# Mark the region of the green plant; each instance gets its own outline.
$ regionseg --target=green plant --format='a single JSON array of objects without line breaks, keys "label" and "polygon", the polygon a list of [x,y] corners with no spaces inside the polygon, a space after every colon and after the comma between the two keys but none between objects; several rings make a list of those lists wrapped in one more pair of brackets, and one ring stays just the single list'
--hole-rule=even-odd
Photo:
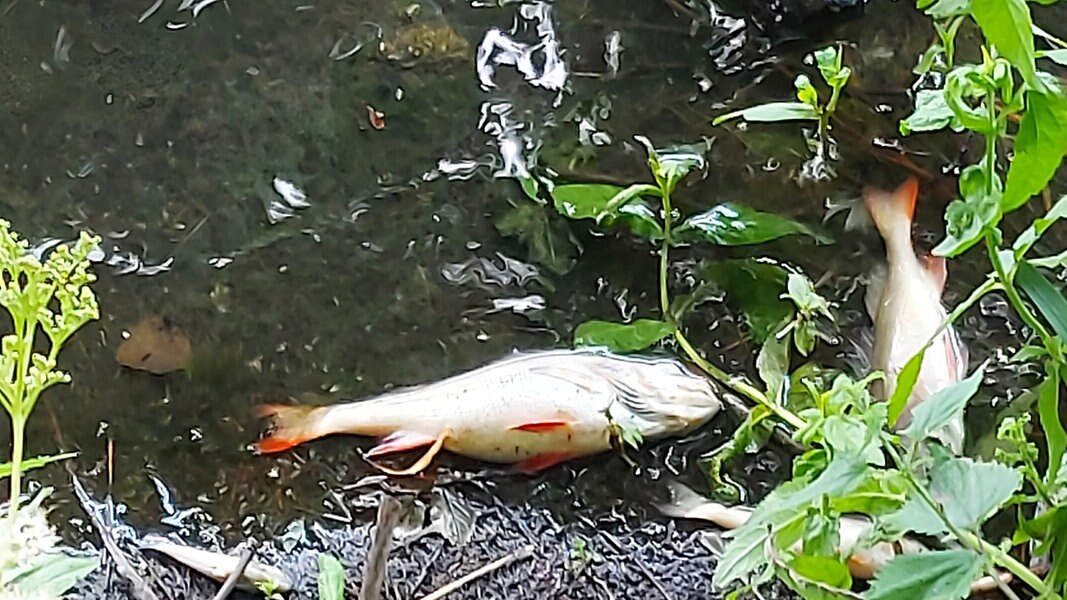
[{"label": "green plant", "polygon": [[715,126],[738,118],[751,122],[776,122],[806,120],[817,121],[818,125],[814,147],[816,161],[821,165],[828,165],[829,152],[832,142],[830,135],[830,120],[837,109],[841,94],[851,75],[851,69],[843,64],[843,53],[840,48],[830,46],[813,52],[814,60],[823,81],[830,88],[829,97],[824,103],[808,75],[802,73],[796,76],[794,83],[797,101],[789,101],[766,103],[730,112],[717,117],[712,121]]},{"label": "green plant", "polygon": [[[914,113],[899,125],[904,134],[945,128],[976,133],[985,141],[982,161],[963,170],[959,180],[960,198],[946,209],[946,238],[934,251],[941,256],[956,256],[983,242],[993,272],[947,317],[946,327],[988,293],[1002,291],[1033,335],[1015,360],[1039,362],[1044,376],[1032,392],[1043,448],[1031,441],[1035,423],[1029,414],[1005,419],[999,427],[996,462],[950,456],[929,436],[962,412],[980,387],[984,366],[958,384],[935,394],[914,410],[910,425],[898,435],[894,427],[914,384],[922,359],[922,351],[904,366],[897,390],[887,403],[873,403],[867,387],[880,373],[857,382],[841,374],[827,388],[814,378],[800,378],[808,402],[794,405],[802,425],[793,436],[809,450],[794,460],[792,477],[762,501],[746,525],[734,532],[714,576],[720,585],[743,579],[755,586],[775,575],[805,597],[894,598],[963,598],[977,575],[1005,570],[1041,597],[1060,598],[1067,592],[1067,482],[1063,466],[1067,437],[1060,415],[1060,395],[1067,370],[1064,350],[1067,339],[1067,304],[1062,291],[1041,270],[1067,266],[1067,252],[1033,258],[1027,256],[1053,224],[1067,215],[1067,197],[1061,198],[1005,247],[1000,220],[1046,188],[1061,163],[1067,144],[1067,97],[1056,79],[1036,68],[1035,58],[1064,59],[1060,49],[1036,52],[1029,6],[1022,0],[919,0],[918,5],[935,19],[938,40],[919,62],[918,73],[936,69],[946,73],[944,88],[918,92]],[[895,542],[917,533],[942,542],[941,548],[918,556],[901,555],[886,563],[865,593],[854,593],[847,559],[880,542]],[[981,64],[955,65],[955,33],[971,18],[984,35]],[[764,342],[760,355],[761,370],[781,379],[788,356],[779,337],[789,326]],[[982,526],[994,513],[1012,507],[1018,524],[1010,541],[986,541]],[[1041,578],[1008,551],[1023,542],[1034,542],[1036,555],[1049,555],[1051,566]],[[840,548],[842,528],[861,526],[867,530],[854,548]],[[1011,143],[1014,154],[1005,174],[997,149]],[[845,515],[865,515],[866,521],[850,521]]]},{"label": "green plant", "polygon": [[[673,205],[672,196],[679,182],[692,170],[704,164],[699,147],[686,145],[656,150],[647,139],[639,138],[648,151],[648,165],[655,184],[639,183],[625,188],[606,184],[581,184],[547,185],[556,210],[565,217],[573,219],[592,219],[601,227],[620,225],[658,247],[659,260],[658,279],[660,319],[638,319],[630,323],[588,321],[578,326],[575,332],[575,344],[605,346],[617,351],[628,352],[639,351],[671,337],[689,358],[712,377],[755,402],[784,421],[799,427],[804,423],[778,401],[753,385],[744,376],[728,374],[702,357],[683,332],[682,322],[687,313],[707,295],[707,291],[694,291],[673,304],[669,282],[670,254],[672,248],[697,244],[736,246],[759,244],[790,235],[806,235],[824,243],[829,240],[802,223],[774,214],[763,212],[736,203],[722,203],[696,214],[682,216]],[[651,204],[648,199],[653,199],[658,206]],[[538,197],[534,190],[527,193]],[[637,440],[625,440],[632,444]]]},{"label": "green plant", "polygon": [[[27,242],[18,238],[6,221],[0,220],[0,303],[9,314],[13,330],[0,340],[0,402],[10,417],[12,428],[12,460],[6,467],[11,473],[9,516],[13,522],[18,511],[21,492],[21,476],[24,468],[32,468],[67,456],[39,458],[24,464],[25,425],[41,394],[53,385],[70,382],[70,375],[57,369],[57,357],[65,342],[85,323],[98,317],[98,307],[90,285],[96,278],[90,273],[88,256],[99,240],[83,233],[73,248],[63,245],[58,246],[43,263],[27,252]],[[39,329],[43,332],[49,343],[47,354],[37,353],[35,343]]]},{"label": "green plant", "polygon": [[264,596],[265,600],[283,600],[284,597],[280,590],[280,587],[278,583],[272,580],[263,580],[255,582],[256,589]]}]

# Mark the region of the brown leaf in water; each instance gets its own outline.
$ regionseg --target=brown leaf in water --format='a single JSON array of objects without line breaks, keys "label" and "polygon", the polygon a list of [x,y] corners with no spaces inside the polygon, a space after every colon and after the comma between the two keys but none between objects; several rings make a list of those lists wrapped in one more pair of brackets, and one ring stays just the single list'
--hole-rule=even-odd
[{"label": "brown leaf in water", "polygon": [[183,369],[188,365],[192,352],[190,340],[182,329],[166,317],[154,315],[143,319],[131,328],[129,337],[120,344],[116,351],[116,360],[123,366],[156,374],[163,374]]}]

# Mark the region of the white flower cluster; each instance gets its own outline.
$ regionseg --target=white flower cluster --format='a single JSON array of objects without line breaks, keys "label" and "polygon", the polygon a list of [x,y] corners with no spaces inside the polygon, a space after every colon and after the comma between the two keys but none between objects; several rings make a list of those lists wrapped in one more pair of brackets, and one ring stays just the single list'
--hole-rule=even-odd
[{"label": "white flower cluster", "polygon": [[5,574],[16,568],[27,566],[34,559],[42,554],[55,551],[60,540],[47,520],[46,513],[41,507],[39,499],[20,508],[12,521],[5,508],[0,516],[0,587],[0,600],[54,600],[48,593],[38,590],[24,590],[14,586],[4,586]]}]

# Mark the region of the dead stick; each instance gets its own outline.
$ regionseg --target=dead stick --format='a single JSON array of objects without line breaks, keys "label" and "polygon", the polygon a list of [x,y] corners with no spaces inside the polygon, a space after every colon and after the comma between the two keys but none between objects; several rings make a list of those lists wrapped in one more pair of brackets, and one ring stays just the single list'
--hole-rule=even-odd
[{"label": "dead stick", "polygon": [[382,585],[386,577],[388,556],[391,548],[394,530],[399,521],[401,509],[401,502],[392,496],[383,495],[378,510],[375,530],[365,564],[359,596],[360,600],[377,600],[381,597]]},{"label": "dead stick", "polygon": [[246,569],[253,558],[254,552],[252,548],[248,547],[243,550],[236,568],[232,571],[214,597],[213,600],[225,600],[235,588]]},{"label": "dead stick", "polygon": [[531,545],[527,545],[502,558],[496,560],[456,580],[421,598],[420,600],[439,600],[474,580],[480,577],[518,561],[532,556],[535,548]]}]

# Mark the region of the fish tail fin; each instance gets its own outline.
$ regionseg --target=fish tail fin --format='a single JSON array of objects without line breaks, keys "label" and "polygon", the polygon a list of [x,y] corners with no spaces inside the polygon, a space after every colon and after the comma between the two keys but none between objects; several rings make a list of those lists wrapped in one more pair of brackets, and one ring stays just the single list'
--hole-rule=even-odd
[{"label": "fish tail fin", "polygon": [[907,181],[891,192],[870,188],[864,190],[864,202],[876,226],[888,247],[897,247],[906,246],[910,251],[911,245],[911,226],[914,216],[918,192],[918,180],[910,177]]},{"label": "fish tail fin", "polygon": [[318,407],[275,404],[266,404],[258,406],[255,410],[255,417],[271,419],[271,432],[267,437],[258,441],[255,446],[258,453],[275,453],[284,451],[310,440],[322,437],[321,433],[317,432],[314,427],[319,418]]}]

